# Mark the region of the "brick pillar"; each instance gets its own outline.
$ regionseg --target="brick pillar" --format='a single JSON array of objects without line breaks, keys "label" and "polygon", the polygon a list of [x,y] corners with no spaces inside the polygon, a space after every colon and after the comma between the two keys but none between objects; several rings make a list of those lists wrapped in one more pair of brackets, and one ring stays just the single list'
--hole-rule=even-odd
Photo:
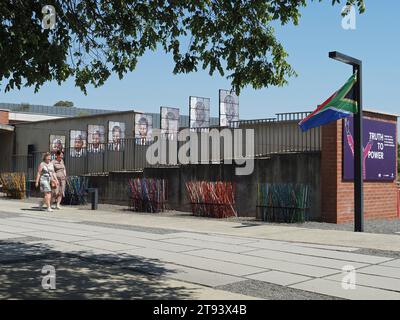
[{"label": "brick pillar", "polygon": [[1,110],[0,108],[0,124],[9,124],[9,111],[7,110]]},{"label": "brick pillar", "polygon": [[338,167],[340,164],[338,160],[338,127],[338,122],[334,122],[322,127],[321,140],[321,199],[322,221],[333,223],[337,223],[337,207],[338,203],[337,198],[337,187],[338,189],[337,181]]}]

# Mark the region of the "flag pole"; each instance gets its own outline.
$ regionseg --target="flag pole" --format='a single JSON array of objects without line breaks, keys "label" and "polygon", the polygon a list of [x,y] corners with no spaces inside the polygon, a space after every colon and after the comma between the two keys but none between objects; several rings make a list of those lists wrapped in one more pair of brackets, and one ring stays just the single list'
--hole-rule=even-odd
[{"label": "flag pole", "polygon": [[362,94],[362,61],[335,51],[332,52],[329,52],[329,57],[333,59],[353,66],[353,73],[357,73],[356,91],[356,95],[358,110],[354,115],[354,232],[364,232],[364,221],[363,188],[363,134],[363,117]]}]

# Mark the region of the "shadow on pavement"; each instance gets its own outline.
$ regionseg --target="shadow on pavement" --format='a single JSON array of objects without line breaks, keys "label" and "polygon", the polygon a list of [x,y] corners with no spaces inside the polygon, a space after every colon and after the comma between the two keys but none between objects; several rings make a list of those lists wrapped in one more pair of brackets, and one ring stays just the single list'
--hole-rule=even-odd
[{"label": "shadow on pavement", "polygon": [[[62,253],[52,250],[46,245],[35,245],[18,242],[10,242],[0,241],[0,299],[188,299],[196,292],[195,288],[182,287],[165,279],[164,275],[170,274],[174,271],[165,269],[157,260],[144,259],[133,256],[116,256],[112,254],[90,254],[86,252]],[[42,278],[47,275],[41,272],[44,265],[52,265],[56,271],[56,290],[42,289]],[[129,269],[121,268],[121,262],[129,263]]]},{"label": "shadow on pavement", "polygon": [[19,210],[24,211],[31,211],[37,212],[41,212],[45,211],[43,210],[39,207],[33,207],[29,208],[22,208]]}]

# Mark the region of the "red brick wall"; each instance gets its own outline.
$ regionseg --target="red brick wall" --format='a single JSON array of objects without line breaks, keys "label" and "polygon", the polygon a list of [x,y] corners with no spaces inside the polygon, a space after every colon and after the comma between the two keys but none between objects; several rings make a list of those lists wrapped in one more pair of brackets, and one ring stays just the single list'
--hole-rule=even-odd
[{"label": "red brick wall", "polygon": [[[342,121],[338,121],[322,127],[321,175],[321,182],[322,220],[327,222],[336,223],[341,223],[353,220],[354,214],[354,193],[353,182],[344,182],[342,179],[342,157],[343,153],[342,138]],[[365,218],[397,218],[397,187],[396,182],[364,182],[364,210]],[[378,119],[382,121],[397,123],[397,118],[390,116],[380,114],[365,112],[364,116],[373,119]]]},{"label": "red brick wall", "polygon": [[9,112],[6,110],[0,110],[0,124],[8,124],[9,122]]},{"label": "red brick wall", "polygon": [[397,214],[400,219],[400,186],[398,186],[398,192],[397,207],[398,205],[397,210]]}]

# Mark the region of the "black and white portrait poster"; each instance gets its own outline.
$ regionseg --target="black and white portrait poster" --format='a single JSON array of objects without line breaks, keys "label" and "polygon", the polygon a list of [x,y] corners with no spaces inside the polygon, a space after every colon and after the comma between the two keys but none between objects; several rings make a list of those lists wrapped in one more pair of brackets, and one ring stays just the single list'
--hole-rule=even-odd
[{"label": "black and white portrait poster", "polygon": [[94,153],[98,153],[103,151],[104,150],[105,138],[105,127],[101,125],[88,125],[88,152]]},{"label": "black and white portrait poster", "polygon": [[210,99],[208,98],[190,96],[189,100],[190,128],[196,129],[199,128],[210,128]]},{"label": "black and white portrait poster", "polygon": [[172,139],[177,136],[179,128],[179,109],[177,108],[165,107],[161,107],[160,110],[161,122],[160,126],[161,130],[161,135],[170,139]]},{"label": "black and white portrait poster", "polygon": [[141,144],[145,144],[151,141],[152,141],[152,139],[153,119],[151,115],[143,114],[135,114],[135,135],[136,143]]},{"label": "black and white portrait poster", "polygon": [[58,151],[64,152],[64,150],[66,138],[64,135],[50,135],[50,147],[49,149],[51,154],[53,155]]},{"label": "black and white portrait poster", "polygon": [[70,133],[70,156],[73,157],[81,157],[86,155],[87,141],[87,133],[86,131],[78,130],[71,130]]},{"label": "black and white portrait poster", "polygon": [[122,122],[109,121],[108,138],[109,149],[112,150],[117,151],[121,151],[123,148],[123,142],[125,138],[125,124],[126,123]]},{"label": "black and white portrait poster", "polygon": [[230,126],[232,122],[239,121],[239,98],[233,91],[225,90],[219,90],[219,110],[220,126]]}]

